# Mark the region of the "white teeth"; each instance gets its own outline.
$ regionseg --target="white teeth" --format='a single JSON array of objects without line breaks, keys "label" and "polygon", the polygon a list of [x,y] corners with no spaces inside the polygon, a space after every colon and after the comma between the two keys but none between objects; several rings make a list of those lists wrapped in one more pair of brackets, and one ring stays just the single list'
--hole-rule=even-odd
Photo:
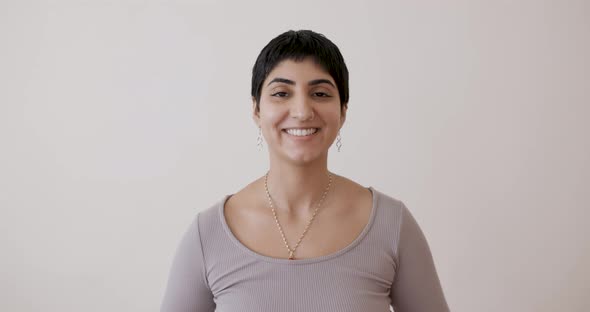
[{"label": "white teeth", "polygon": [[308,129],[286,129],[286,132],[291,135],[298,136],[307,136],[316,133],[318,129],[316,128],[310,128]]}]

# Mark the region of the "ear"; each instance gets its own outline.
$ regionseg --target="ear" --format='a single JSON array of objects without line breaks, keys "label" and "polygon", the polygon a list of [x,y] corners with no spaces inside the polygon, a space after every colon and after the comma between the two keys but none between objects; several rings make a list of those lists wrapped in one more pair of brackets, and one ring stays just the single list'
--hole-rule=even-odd
[{"label": "ear", "polygon": [[257,110],[256,100],[255,97],[252,97],[252,116],[254,121],[258,128],[259,126],[260,128],[260,114],[259,110]]},{"label": "ear", "polygon": [[344,104],[341,109],[341,115],[340,128],[344,125],[346,118],[347,111],[348,107],[347,104]]}]

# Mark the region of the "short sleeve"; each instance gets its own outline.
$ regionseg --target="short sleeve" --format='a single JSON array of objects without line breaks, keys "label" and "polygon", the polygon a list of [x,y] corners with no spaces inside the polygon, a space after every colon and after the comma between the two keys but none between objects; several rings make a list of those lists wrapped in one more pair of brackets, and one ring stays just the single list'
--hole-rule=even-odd
[{"label": "short sleeve", "polygon": [[398,249],[397,251],[398,263],[395,277],[390,294],[392,305],[396,312],[448,312],[449,308],[446,301],[434,263],[433,258],[427,241],[422,231],[413,216],[402,202],[401,220]]},{"label": "short sleeve", "polygon": [[206,280],[201,241],[198,225],[198,215],[183,236],[176,250],[160,310],[162,312],[212,312],[216,309],[213,297]]}]

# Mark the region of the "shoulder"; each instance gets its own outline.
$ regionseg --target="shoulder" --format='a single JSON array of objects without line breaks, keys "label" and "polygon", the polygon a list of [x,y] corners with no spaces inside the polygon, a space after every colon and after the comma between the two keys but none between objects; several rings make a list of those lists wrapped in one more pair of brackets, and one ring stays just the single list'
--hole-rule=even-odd
[{"label": "shoulder", "polygon": [[225,195],[204,209],[198,212],[195,216],[193,221],[193,225],[197,230],[199,236],[211,237],[213,235],[217,235],[221,232],[222,228],[221,215],[224,204],[231,195]]},{"label": "shoulder", "polygon": [[403,201],[398,198],[391,195],[375,188],[371,187],[372,192],[373,190],[375,200],[378,207],[386,209],[391,210],[397,213],[401,213],[403,209],[407,209]]},{"label": "shoulder", "polygon": [[225,195],[210,206],[198,213],[196,217],[199,229],[202,235],[220,235],[229,230],[234,228],[236,223],[245,218],[250,211],[244,207],[257,207],[261,205],[255,201],[259,199],[253,194],[256,194],[257,180],[235,193]]},{"label": "shoulder", "polygon": [[346,177],[335,174],[333,174],[334,178],[334,182],[335,188],[334,192],[336,193],[334,197],[339,199],[343,202],[349,203],[353,206],[360,206],[362,207],[371,206],[373,195],[370,189],[361,185],[358,183]]},{"label": "shoulder", "polygon": [[400,213],[405,207],[404,203],[399,199],[371,186],[367,187],[363,186],[352,180],[342,176],[336,176],[339,182],[342,194],[350,201],[358,200],[364,202],[369,202],[374,201],[374,205],[379,208],[390,210]]},{"label": "shoulder", "polygon": [[375,205],[380,223],[389,228],[393,232],[389,232],[388,235],[394,235],[396,244],[397,245],[401,233],[402,225],[405,221],[410,213],[404,202],[396,197],[383,192],[374,188],[371,188],[374,194]]},{"label": "shoulder", "polygon": [[373,187],[369,187],[373,194],[373,203],[375,211],[375,219],[376,227],[383,231],[382,235],[388,239],[393,238],[395,249],[397,249],[397,245],[399,241],[402,225],[405,221],[409,212],[404,202],[398,198]]},{"label": "shoulder", "polygon": [[255,216],[259,213],[266,213],[267,202],[263,200],[259,195],[263,193],[264,191],[261,181],[261,179],[257,179],[246,186],[234,194],[228,196],[226,200],[219,209],[223,214],[225,220],[230,229],[234,230],[245,220]]}]

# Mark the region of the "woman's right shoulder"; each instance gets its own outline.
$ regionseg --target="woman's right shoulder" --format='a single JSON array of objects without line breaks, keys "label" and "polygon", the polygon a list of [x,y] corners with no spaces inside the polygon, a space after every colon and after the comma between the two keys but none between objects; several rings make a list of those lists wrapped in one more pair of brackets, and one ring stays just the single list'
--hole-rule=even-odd
[{"label": "woman's right shoulder", "polygon": [[261,186],[261,179],[256,179],[258,180],[253,181],[245,186],[237,192],[233,194],[229,195],[229,197],[225,203],[225,208],[226,214],[230,214],[240,207],[251,206],[259,201],[260,196],[260,192],[265,192]]},{"label": "woman's right shoulder", "polygon": [[255,195],[258,186],[257,184],[258,180],[256,180],[241,189],[235,193],[225,195],[205,209],[198,212],[194,219],[200,219],[199,223],[209,223],[219,218],[219,214],[222,212],[227,220],[236,214],[238,208],[251,206],[253,202],[257,199]]}]

